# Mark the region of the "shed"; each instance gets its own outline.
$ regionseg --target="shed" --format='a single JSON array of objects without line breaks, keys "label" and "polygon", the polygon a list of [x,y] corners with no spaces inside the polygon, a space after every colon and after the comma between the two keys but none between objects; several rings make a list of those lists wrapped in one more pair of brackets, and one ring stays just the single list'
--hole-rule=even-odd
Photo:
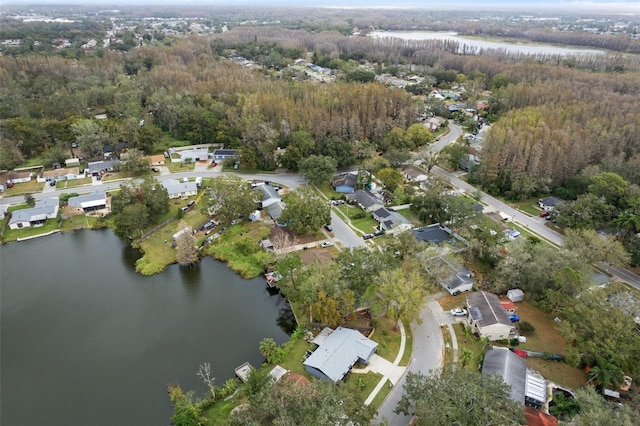
[{"label": "shed", "polygon": [[80,162],[78,158],[71,158],[65,160],[65,167],[79,166],[80,164]]},{"label": "shed", "polygon": [[507,298],[513,302],[520,302],[524,300],[524,292],[520,289],[512,289],[507,292]]}]

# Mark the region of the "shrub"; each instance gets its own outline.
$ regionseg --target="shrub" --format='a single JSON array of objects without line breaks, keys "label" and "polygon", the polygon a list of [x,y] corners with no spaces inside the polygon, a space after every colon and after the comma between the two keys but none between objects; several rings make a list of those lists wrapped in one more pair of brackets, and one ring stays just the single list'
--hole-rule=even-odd
[{"label": "shrub", "polygon": [[535,331],[535,330],[534,326],[530,323],[526,321],[521,321],[519,324],[518,328],[521,333],[527,335],[532,335]]}]

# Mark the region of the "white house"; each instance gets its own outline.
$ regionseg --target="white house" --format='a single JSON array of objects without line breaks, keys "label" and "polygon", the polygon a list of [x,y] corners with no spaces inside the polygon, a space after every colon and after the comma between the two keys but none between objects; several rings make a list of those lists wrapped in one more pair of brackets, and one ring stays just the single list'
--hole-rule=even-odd
[{"label": "white house", "polygon": [[105,209],[107,204],[106,193],[103,191],[97,191],[93,193],[88,195],[72,197],[68,199],[68,206],[74,207],[80,211],[88,212],[98,210]]},{"label": "white house", "polygon": [[181,182],[177,180],[173,179],[169,179],[162,182],[163,188],[164,186],[167,191],[170,199],[183,197],[187,197],[192,196],[197,194],[197,186],[195,182]]},{"label": "white house", "polygon": [[198,148],[196,149],[192,149],[180,151],[180,160],[183,164],[188,161],[194,162],[199,161],[208,161],[208,148]]},{"label": "white house", "polygon": [[502,340],[516,337],[516,331],[508,315],[504,310],[498,297],[494,294],[483,291],[472,293],[467,296],[468,319],[467,320],[473,331],[481,337],[485,337],[490,341]]},{"label": "white house", "polygon": [[50,198],[38,201],[33,208],[30,208],[19,210],[12,212],[9,222],[9,227],[12,229],[20,229],[28,227],[42,226],[47,220],[56,218],[59,210],[59,198],[57,197]]},{"label": "white house", "polygon": [[551,196],[549,197],[543,198],[539,200],[538,204],[541,209],[545,211],[550,211],[555,209],[560,202],[564,201],[556,197]]}]

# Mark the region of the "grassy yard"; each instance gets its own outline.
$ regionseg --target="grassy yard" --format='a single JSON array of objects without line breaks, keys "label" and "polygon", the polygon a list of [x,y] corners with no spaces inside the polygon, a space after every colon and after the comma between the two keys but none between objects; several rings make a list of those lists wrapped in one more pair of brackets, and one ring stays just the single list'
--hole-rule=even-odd
[{"label": "grassy yard", "polygon": [[417,213],[410,209],[403,209],[401,210],[396,210],[396,212],[403,216],[413,224],[416,225],[422,225],[422,223],[419,218]]},{"label": "grassy yard", "polygon": [[[143,275],[150,275],[161,272],[169,265],[176,261],[175,255],[175,251],[172,246],[173,236],[178,230],[179,219],[170,223],[156,232],[150,237],[140,243],[139,248],[143,251],[144,255],[136,263],[136,270]],[[182,218],[190,227],[195,228],[205,221],[208,217],[203,214],[197,207],[187,212]],[[169,211],[161,218],[157,221],[160,223],[177,216],[180,208],[187,204],[187,200],[175,199],[170,201]]]},{"label": "grassy yard", "polygon": [[369,338],[379,344],[379,345],[376,351],[378,355],[392,362],[394,361],[398,353],[400,347],[401,337],[400,331],[392,330],[396,322],[385,317],[379,317],[375,319],[375,329],[374,334]]},{"label": "grassy yard", "polygon": [[[43,226],[34,227],[30,227],[14,230],[10,229],[7,225],[1,240],[4,242],[16,241],[19,238],[25,238],[47,233],[59,229],[59,219],[57,218],[55,219],[48,219]],[[6,217],[5,221],[9,219]]]},{"label": "grassy yard", "polygon": [[86,177],[84,178],[79,179],[65,180],[57,181],[56,185],[56,189],[60,190],[61,189],[74,188],[80,186],[91,184],[92,180],[91,177]]},{"label": "grassy yard", "polygon": [[211,255],[217,259],[227,262],[229,267],[240,274],[244,278],[252,278],[257,276],[264,272],[265,267],[270,257],[269,253],[265,252],[258,244],[259,241],[267,237],[271,231],[264,223],[243,223],[231,227],[210,245],[206,247],[202,252],[208,255]]},{"label": "grassy yard", "polygon": [[40,183],[33,179],[29,182],[19,183],[14,184],[13,188],[6,188],[4,192],[3,191],[3,196],[8,197],[23,195],[41,192],[44,188],[45,182]]}]

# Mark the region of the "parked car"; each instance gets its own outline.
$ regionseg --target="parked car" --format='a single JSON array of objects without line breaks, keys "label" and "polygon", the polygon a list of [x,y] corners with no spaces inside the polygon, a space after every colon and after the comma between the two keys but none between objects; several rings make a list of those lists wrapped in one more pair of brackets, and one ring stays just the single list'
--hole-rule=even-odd
[{"label": "parked car", "polygon": [[332,205],[341,205],[345,204],[345,201],[343,200],[331,200]]},{"label": "parked car", "polygon": [[160,169],[157,167],[153,167],[150,169],[154,172],[160,172]]},{"label": "parked car", "polygon": [[466,309],[458,308],[453,308],[455,309],[451,309],[450,314],[453,316],[465,316],[467,315],[467,311]]},{"label": "parked car", "polygon": [[329,231],[327,232],[332,232],[333,230],[331,225],[329,224],[328,224],[324,226],[325,230]]},{"label": "parked car", "polygon": [[550,211],[544,210],[542,211],[541,211],[539,215],[541,218],[545,218],[549,216],[550,216]]},{"label": "parked car", "polygon": [[322,249],[323,248],[326,248],[332,246],[333,246],[333,242],[331,241],[326,241],[321,244]]},{"label": "parked car", "polygon": [[211,164],[211,167],[217,167],[217,164],[214,160]]},{"label": "parked car", "polygon": [[56,182],[55,180],[51,180],[49,183],[50,186],[56,186]]},{"label": "parked car", "polygon": [[366,240],[374,238],[374,235],[369,233],[363,235],[363,239]]},{"label": "parked car", "polygon": [[377,237],[377,236],[381,236],[385,234],[385,231],[383,230],[378,230],[376,231],[375,231],[373,235]]},{"label": "parked car", "polygon": [[510,314],[509,317],[510,321],[513,322],[518,322],[520,321],[520,317],[518,315],[514,314]]}]

